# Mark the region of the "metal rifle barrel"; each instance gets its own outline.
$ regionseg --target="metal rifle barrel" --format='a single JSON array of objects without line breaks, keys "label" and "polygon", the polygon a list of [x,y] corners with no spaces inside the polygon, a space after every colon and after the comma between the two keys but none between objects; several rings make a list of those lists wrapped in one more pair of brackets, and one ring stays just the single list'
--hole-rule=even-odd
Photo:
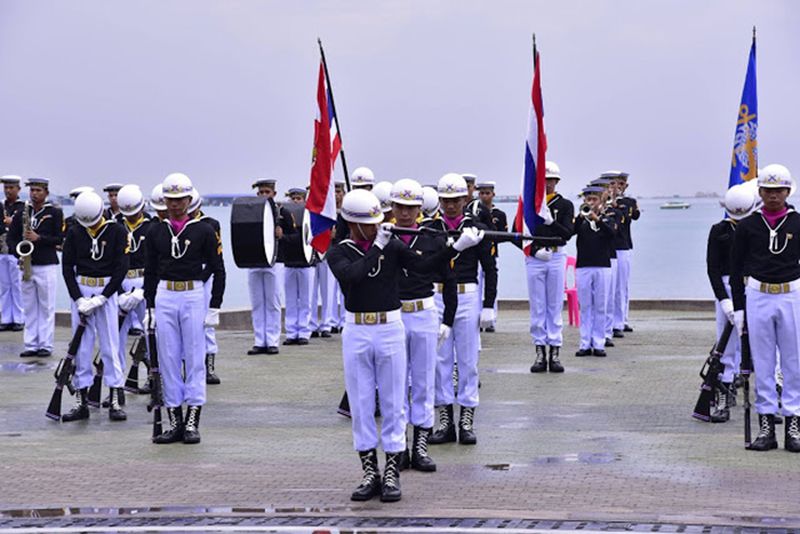
[{"label": "metal rifle barrel", "polygon": [[[503,241],[529,241],[541,243],[551,243],[557,245],[561,243],[562,239],[557,237],[533,236],[516,232],[504,232],[500,231],[484,230],[484,237],[496,242]],[[460,235],[462,231],[456,230],[449,230],[447,231],[429,227],[421,227],[416,229],[394,226],[390,231],[396,235],[449,235],[455,237]]]}]

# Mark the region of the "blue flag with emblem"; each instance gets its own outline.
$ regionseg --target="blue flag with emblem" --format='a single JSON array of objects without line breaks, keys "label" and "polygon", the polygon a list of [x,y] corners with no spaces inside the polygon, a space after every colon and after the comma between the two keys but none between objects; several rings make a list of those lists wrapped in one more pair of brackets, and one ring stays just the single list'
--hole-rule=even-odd
[{"label": "blue flag with emblem", "polygon": [[758,170],[757,132],[758,128],[757,97],[756,68],[756,37],[754,28],[752,42],[743,92],[738,112],[734,145],[732,154],[729,184],[729,188],[733,186],[755,178]]}]

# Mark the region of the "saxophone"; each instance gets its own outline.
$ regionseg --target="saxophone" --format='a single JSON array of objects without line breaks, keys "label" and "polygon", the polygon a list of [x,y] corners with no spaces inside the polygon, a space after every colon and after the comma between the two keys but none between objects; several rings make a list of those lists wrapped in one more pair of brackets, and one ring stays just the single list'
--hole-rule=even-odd
[{"label": "saxophone", "polygon": [[[32,260],[31,256],[34,250],[34,243],[26,239],[24,239],[16,245],[16,252],[20,259],[23,281],[30,281],[32,274]],[[22,218],[23,236],[24,236],[26,232],[31,230],[30,214],[29,205],[27,202],[23,208]]]}]

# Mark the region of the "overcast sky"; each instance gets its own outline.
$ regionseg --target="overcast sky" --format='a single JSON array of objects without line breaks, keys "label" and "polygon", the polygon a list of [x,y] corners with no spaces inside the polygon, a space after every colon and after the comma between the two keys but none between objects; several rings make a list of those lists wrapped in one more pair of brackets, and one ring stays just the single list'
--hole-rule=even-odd
[{"label": "overcast sky", "polygon": [[758,25],[759,164],[783,162],[800,178],[800,100],[800,4],[790,1],[368,1],[76,1],[0,0],[0,173],[50,177],[53,191],[61,194],[78,185],[100,186],[110,181],[135,182],[148,190],[170,172],[185,171],[203,193],[247,192],[253,177],[276,177],[280,190],[308,183],[318,63],[317,35],[325,45],[349,169],[369,165],[379,179],[414,178],[428,184],[448,172],[474,172],[481,179],[497,180],[499,194],[518,193],[531,80],[531,33],[535,31],[541,55],[548,155],[562,167],[562,189],[570,193],[609,167],[631,172],[631,192],[642,195],[723,191],[727,183],[736,115],[742,89],[753,24]]}]

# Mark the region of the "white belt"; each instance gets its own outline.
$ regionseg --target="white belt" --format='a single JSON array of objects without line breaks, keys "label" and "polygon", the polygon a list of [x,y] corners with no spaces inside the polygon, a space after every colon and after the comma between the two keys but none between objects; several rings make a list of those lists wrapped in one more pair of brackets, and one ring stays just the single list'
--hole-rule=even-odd
[{"label": "white belt", "polygon": [[377,312],[346,312],[346,323],[356,324],[373,325],[390,323],[400,321],[401,317],[401,313],[399,309],[394,310]]},{"label": "white belt", "polygon": [[794,280],[789,282],[775,283],[768,283],[759,281],[750,276],[747,281],[747,286],[763,293],[774,294],[780,294],[792,292],[800,289],[800,279]]},{"label": "white belt", "polygon": [[[477,292],[478,288],[478,284],[474,283],[457,283],[457,293],[461,294],[466,293],[470,293]],[[439,294],[443,292],[444,285],[440,283],[436,283],[436,290]]]},{"label": "white belt", "polygon": [[401,308],[402,312],[409,313],[430,309],[435,307],[434,297],[427,297],[427,298],[415,300],[401,300],[402,307]]}]

